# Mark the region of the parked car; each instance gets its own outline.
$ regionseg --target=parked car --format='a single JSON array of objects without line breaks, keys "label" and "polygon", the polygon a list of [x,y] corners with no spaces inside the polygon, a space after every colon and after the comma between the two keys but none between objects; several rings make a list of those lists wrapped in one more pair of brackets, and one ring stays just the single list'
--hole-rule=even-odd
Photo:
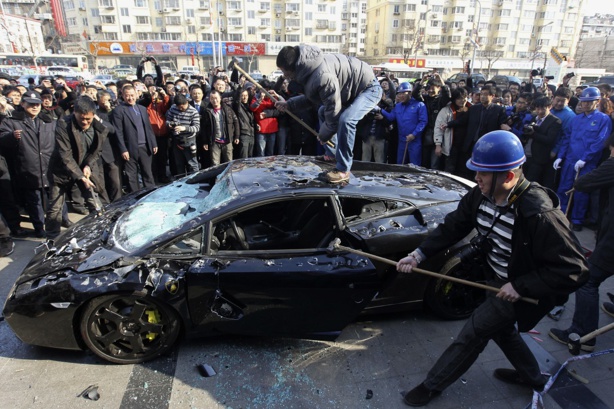
[{"label": "parked car", "polygon": [[22,85],[27,87],[29,85],[28,83],[28,79],[30,78],[34,78],[34,81],[35,85],[41,84],[40,83],[42,77],[47,77],[47,75],[33,74],[27,74],[20,76],[17,80],[18,84]]},{"label": "parked car", "polygon": [[269,75],[267,79],[274,82],[277,81],[278,78],[283,75],[283,72],[280,70],[275,70]]},{"label": "parked car", "polygon": [[606,83],[614,87],[614,76],[610,75],[611,76],[603,76],[598,78],[597,81],[594,82],[589,84],[585,84],[588,86],[597,86],[595,85]]},{"label": "parked car", "polygon": [[133,80],[137,79],[136,72],[135,70],[131,69],[117,69],[113,71],[116,78],[121,79]]},{"label": "parked car", "polygon": [[119,64],[114,66],[109,70],[113,72],[116,70],[132,70],[136,71],[135,67],[131,66],[133,65],[125,64]]},{"label": "parked car", "polygon": [[[362,311],[378,312],[419,308],[423,301],[435,312],[448,319],[466,317],[482,300],[484,291],[418,274],[398,274],[395,267],[346,251],[335,251],[330,244],[338,238],[344,246],[397,260],[416,247],[455,207],[473,183],[460,178],[415,167],[354,162],[350,183],[338,188],[319,180],[319,174],[335,166],[309,157],[278,156],[237,160],[195,173],[167,185],[135,192],[109,205],[101,215],[88,215],[53,241],[43,243],[10,290],[3,312],[6,322],[23,342],[48,347],[68,349],[88,348],[103,359],[117,363],[135,363],[153,359],[173,347],[181,332],[191,337],[224,333],[333,340]],[[424,268],[469,279],[468,272],[455,256],[465,245],[459,244],[421,263]]]},{"label": "parked car", "polygon": [[94,76],[88,81],[91,83],[98,81],[105,85],[112,82],[116,82],[117,80],[118,79],[113,76],[108,74],[99,74]]},{"label": "parked car", "polygon": [[[446,81],[453,83],[457,83],[461,80],[467,81],[468,74],[466,73],[457,73],[449,77]],[[486,81],[486,80],[483,74],[477,73],[473,73],[472,75],[473,83],[475,86],[478,82],[482,81]]]},{"label": "parked car", "polygon": [[495,75],[489,80],[495,82],[497,86],[503,88],[507,88],[510,82],[514,82],[520,85],[523,81],[519,78],[515,76],[505,75]]},{"label": "parked car", "polygon": [[189,77],[187,78],[191,78],[193,76],[197,76],[201,75],[201,73],[198,66],[183,66],[177,73],[178,76],[185,75]]},{"label": "parked car", "polygon": [[264,78],[264,76],[261,72],[257,71],[255,71],[250,73],[249,72],[250,77],[254,80],[258,82]]}]

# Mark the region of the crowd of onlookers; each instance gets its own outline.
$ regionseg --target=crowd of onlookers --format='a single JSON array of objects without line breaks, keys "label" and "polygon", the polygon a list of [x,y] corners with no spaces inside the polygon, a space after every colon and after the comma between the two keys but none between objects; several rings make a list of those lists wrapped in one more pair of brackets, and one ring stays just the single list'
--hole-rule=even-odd
[{"label": "crowd of onlookers", "polygon": [[[269,96],[280,101],[301,93],[301,85],[280,77],[276,82],[261,80],[257,85],[235,70],[228,72],[221,67],[212,69],[208,77],[171,79],[165,76],[153,58],[139,64],[136,81],[120,80],[115,83],[83,83],[71,90],[62,76],[42,77],[39,84],[19,85],[9,77],[0,78],[0,213],[0,256],[11,252],[13,247],[10,236],[56,237],[62,226],[69,227],[66,196],[74,212],[86,214],[99,208],[98,201],[109,203],[128,193],[237,158],[274,155],[315,155],[322,151],[314,133],[286,114],[278,111]],[[546,82],[538,90],[530,80],[527,84],[510,83],[505,90],[489,82],[473,84],[471,78],[457,83],[446,83],[435,73],[413,82],[398,84],[394,78],[386,76],[380,80],[384,92],[380,104],[358,123],[353,153],[357,160],[400,164],[410,163],[472,178],[465,165],[478,138],[486,133],[498,129],[510,130],[522,140],[528,160],[524,168],[527,178],[559,191],[564,207],[576,174],[592,170],[601,160],[604,138],[611,132],[614,107],[610,96],[611,86],[572,90],[568,85],[569,75],[557,89]],[[578,230],[587,212],[594,218],[588,198],[575,198],[573,221]],[[318,129],[317,107],[308,107],[293,113],[312,129]],[[34,228],[34,232],[21,229],[20,208],[26,211]],[[143,74],[144,62],[153,60],[157,75]]]}]

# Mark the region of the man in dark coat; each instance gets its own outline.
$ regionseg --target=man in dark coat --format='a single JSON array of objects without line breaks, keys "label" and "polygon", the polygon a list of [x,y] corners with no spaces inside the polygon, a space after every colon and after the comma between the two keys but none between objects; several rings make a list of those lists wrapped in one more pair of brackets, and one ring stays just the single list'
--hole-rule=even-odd
[{"label": "man in dark coat", "polygon": [[200,143],[206,151],[210,151],[212,165],[217,165],[229,161],[233,159],[233,145],[238,145],[240,134],[240,128],[237,116],[229,105],[222,102],[222,94],[216,90],[212,90],[209,97],[210,103],[202,115],[200,131]]},{"label": "man in dark coat", "polygon": [[56,121],[47,116],[47,118],[40,116],[42,103],[41,97],[36,91],[28,91],[22,98],[20,107],[13,112],[11,117],[4,120],[0,126],[0,142],[2,149],[11,152],[15,157],[15,166],[13,178],[14,185],[20,193],[31,221],[35,230],[35,236],[41,238],[45,237],[44,224],[45,208],[48,200],[47,191],[50,185],[49,168],[49,161],[55,146],[55,129]]},{"label": "man in dark coat", "polygon": [[333,149],[328,145],[324,145],[326,153],[322,159],[336,163],[335,169],[323,175],[324,179],[332,184],[348,182],[352,165],[357,123],[380,102],[383,91],[370,66],[358,59],[340,54],[325,54],[316,46],[300,45],[293,47],[289,46],[283,47],[276,59],[276,63],[283,73],[285,78],[296,82],[304,87],[304,93],[291,98],[287,101],[278,101],[275,106],[278,110],[296,112],[310,105],[319,107],[320,126],[318,138],[322,144],[330,140],[337,149]]},{"label": "man in dark coat", "polygon": [[115,137],[123,161],[124,169],[128,178],[128,191],[133,192],[139,190],[138,173],[140,169],[144,187],[151,187],[155,185],[152,170],[152,158],[157,152],[158,148],[154,132],[145,107],[137,104],[137,94],[134,87],[127,85],[122,89],[123,103],[114,108],[111,120],[116,132]]},{"label": "man in dark coat", "polygon": [[[478,259],[486,279],[490,285],[499,289],[499,293],[489,293],[483,303],[476,308],[455,340],[444,352],[427,375],[425,381],[404,395],[404,402],[411,406],[423,406],[438,395],[468,370],[491,339],[497,343],[515,369],[495,369],[494,376],[505,382],[519,384],[542,390],[547,380],[541,373],[539,364],[519,333],[529,331],[556,305],[562,305],[572,293],[588,280],[588,269],[581,245],[571,231],[564,215],[559,209],[557,196],[552,191],[524,179],[521,166],[526,160],[520,140],[509,131],[494,131],[485,135],[477,141],[467,167],[475,171],[477,185],[461,199],[457,209],[447,215],[443,223],[436,228],[417,249],[398,262],[397,269],[407,274],[422,261],[459,241],[476,229],[479,236],[472,242],[476,250],[473,257]],[[538,299],[537,305],[521,300],[521,296]]]},{"label": "man in dark coat", "polygon": [[532,125],[525,126],[522,138],[524,143],[527,161],[524,167],[524,172],[527,179],[539,183],[544,186],[552,188],[554,184],[552,178],[548,177],[551,168],[551,152],[561,132],[562,124],[560,119],[549,112],[552,104],[550,97],[542,97],[536,99],[533,104],[538,115],[532,119]]},{"label": "man in dark coat", "polygon": [[[588,193],[597,190],[601,190],[600,198],[602,202],[600,207],[602,211],[600,223],[597,233],[596,246],[589,260],[590,277],[587,283],[576,291],[576,300],[574,316],[570,327],[564,330],[552,328],[549,333],[552,338],[564,344],[568,343],[569,334],[574,333],[583,336],[597,329],[599,318],[599,286],[607,279],[613,275],[614,255],[614,132],[608,137],[608,144],[610,152],[610,157],[602,163],[599,167],[577,179],[574,185],[574,189]],[[597,340],[593,339],[581,345],[581,349],[588,352],[593,351]],[[605,303],[604,310],[611,315],[607,307],[613,304]]]},{"label": "man in dark coat", "polygon": [[86,205],[91,212],[96,210],[97,206],[94,189],[96,189],[96,176],[98,172],[98,161],[108,130],[96,116],[96,106],[93,100],[87,96],[83,96],[76,99],[73,109],[74,113],[63,121],[57,121],[55,134],[56,138],[56,146],[50,161],[50,169],[53,179],[50,195],[50,203],[47,211],[46,228],[48,238],[55,238],[60,232],[62,208],[64,204],[64,195],[76,182],[86,200]]}]

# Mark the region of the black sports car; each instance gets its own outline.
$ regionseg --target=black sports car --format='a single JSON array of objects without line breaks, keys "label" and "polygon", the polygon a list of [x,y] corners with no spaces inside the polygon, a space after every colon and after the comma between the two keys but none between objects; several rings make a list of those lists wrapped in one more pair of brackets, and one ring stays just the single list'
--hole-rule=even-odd
[{"label": "black sports car", "polygon": [[[413,167],[355,162],[349,184],[335,187],[320,181],[317,176],[331,165],[306,157],[268,157],[233,161],[192,175],[165,186],[137,192],[109,205],[101,216],[89,215],[60,236],[55,242],[46,242],[15,282],[4,307],[5,319],[22,342],[49,347],[72,349],[89,348],[100,357],[115,363],[138,363],[155,357],[170,349],[181,334],[190,336],[226,333],[335,340],[342,329],[362,311],[398,310],[421,306],[423,299],[437,313],[448,319],[468,316],[484,292],[417,274],[402,275],[392,266],[349,252],[331,251],[330,244],[337,237],[344,246],[396,260],[406,255],[453,209],[472,184],[466,180]],[[426,269],[468,277],[455,256],[462,244],[420,264]]]}]

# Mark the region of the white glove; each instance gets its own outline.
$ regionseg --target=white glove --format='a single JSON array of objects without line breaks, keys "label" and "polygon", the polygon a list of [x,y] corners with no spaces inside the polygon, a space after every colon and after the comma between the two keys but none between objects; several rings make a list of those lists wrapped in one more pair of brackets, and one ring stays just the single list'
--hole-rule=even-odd
[{"label": "white glove", "polygon": [[561,168],[560,163],[561,165],[562,160],[563,159],[559,158],[555,160],[553,164],[553,167],[556,171],[556,169],[560,169]]},{"label": "white glove", "polygon": [[578,172],[585,166],[585,162],[581,160],[579,160],[575,163],[574,168],[574,169],[577,173]]}]

